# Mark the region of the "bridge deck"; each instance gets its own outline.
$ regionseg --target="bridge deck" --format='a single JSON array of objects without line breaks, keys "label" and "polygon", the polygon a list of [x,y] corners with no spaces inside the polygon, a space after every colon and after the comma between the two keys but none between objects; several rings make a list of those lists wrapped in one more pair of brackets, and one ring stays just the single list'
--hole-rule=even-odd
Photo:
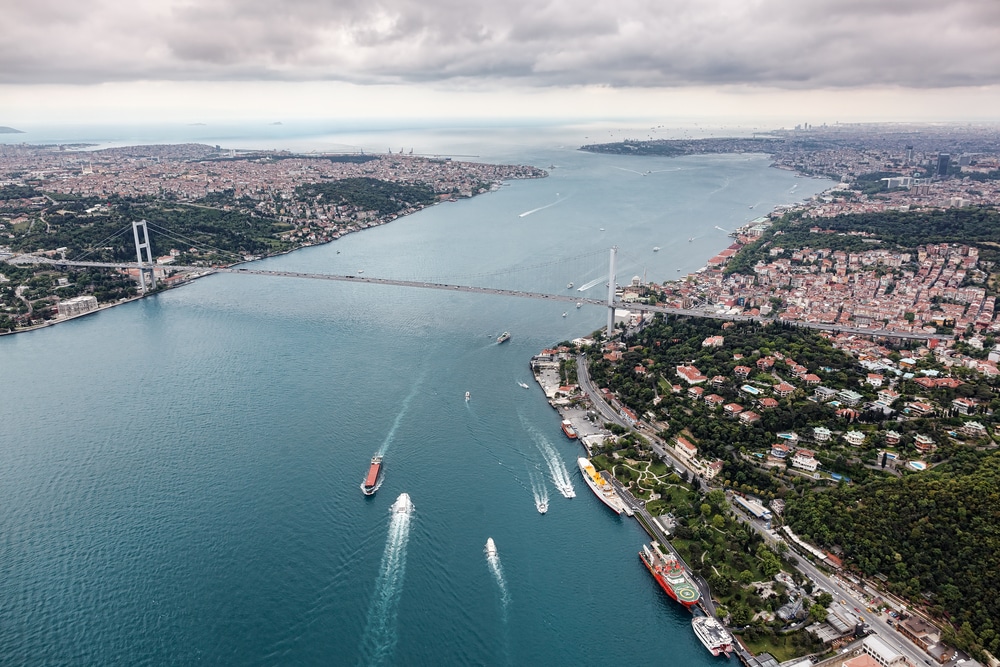
[{"label": "bridge deck", "polygon": [[[196,272],[201,274],[222,273],[335,281],[454,291],[584,304],[608,307],[608,303],[604,300],[566,295],[438,283],[381,278],[358,275],[342,275],[256,269],[237,266],[229,267],[209,267],[176,265],[170,264],[156,267],[174,271]],[[793,321],[787,321],[791,325],[819,330],[868,336],[915,340],[928,340],[942,337],[941,335],[922,332],[904,332],[829,324]],[[642,311],[734,321],[756,321],[766,323],[775,320],[736,314],[720,313],[709,307],[702,309],[683,309],[643,304],[638,307]],[[57,266],[68,266],[126,269],[150,269],[149,264],[85,262],[52,259],[30,255],[18,255],[5,261],[13,263],[51,264]],[[614,307],[637,309],[637,305],[618,301],[610,305]]]}]

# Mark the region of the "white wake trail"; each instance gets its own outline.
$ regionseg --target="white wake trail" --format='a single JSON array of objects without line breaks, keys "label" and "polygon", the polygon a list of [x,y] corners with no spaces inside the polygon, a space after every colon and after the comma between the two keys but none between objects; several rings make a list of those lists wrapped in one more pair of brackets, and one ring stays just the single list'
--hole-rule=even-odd
[{"label": "white wake trail", "polygon": [[575,492],[570,475],[565,465],[555,449],[545,436],[540,433],[531,424],[525,424],[536,445],[543,456],[549,469],[552,482],[564,497],[569,498],[575,497]]},{"label": "white wake trail", "polygon": [[504,618],[506,623],[507,609],[510,602],[510,598],[503,571],[502,565],[500,561],[499,553],[495,551],[491,553],[488,549],[485,549],[487,563],[499,588]]},{"label": "white wake trail", "polygon": [[539,211],[543,210],[561,203],[565,199],[557,199],[556,201],[551,203],[519,214],[518,217],[522,218],[530,215]]},{"label": "white wake trail", "polygon": [[603,276],[586,283],[577,289],[577,291],[582,292],[587,290],[595,286],[599,283],[606,280],[606,277]]},{"label": "white wake trail", "polygon": [[549,500],[548,491],[544,481],[540,474],[530,471],[529,476],[536,507],[539,512],[544,513],[547,509]]},{"label": "white wake trail", "polygon": [[410,392],[403,400],[401,408],[389,430],[384,441],[376,454],[380,456],[384,456],[389,448],[400,425],[403,418],[406,414],[412,401],[416,396],[419,391],[423,380],[422,375],[414,384]]},{"label": "white wake trail", "polygon": [[369,608],[365,630],[362,635],[360,665],[373,666],[388,664],[397,641],[396,622],[399,601],[402,591],[413,506],[407,493],[402,493],[391,507],[392,513],[385,549],[383,555],[373,597]]}]

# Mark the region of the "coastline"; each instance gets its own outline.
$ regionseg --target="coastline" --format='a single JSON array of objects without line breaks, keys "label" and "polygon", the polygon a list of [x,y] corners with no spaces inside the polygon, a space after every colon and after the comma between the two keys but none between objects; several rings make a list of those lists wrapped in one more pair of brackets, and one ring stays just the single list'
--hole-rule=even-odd
[{"label": "coastline", "polygon": [[[110,303],[99,304],[97,308],[81,314],[44,321],[40,323],[8,331],[0,332],[0,336],[4,336],[35,331],[141,299],[184,286],[194,281],[215,274],[214,268],[230,268],[269,258],[287,255],[306,248],[330,244],[349,234],[361,232],[371,228],[382,226],[417,213],[431,207],[458,201],[456,197],[441,200],[437,200],[408,212],[401,214],[391,214],[356,227],[352,225],[343,230],[339,230],[331,238],[318,242],[311,241],[283,250],[246,260],[238,261],[213,267],[205,267],[205,271],[197,274],[177,275],[172,283],[152,291]],[[505,185],[508,180],[526,180],[516,178],[490,182],[489,188],[482,192],[476,192],[461,199],[470,199],[495,192]],[[543,174],[540,178],[548,178],[548,171],[538,168]],[[12,253],[6,259],[13,259],[21,255]],[[168,272],[170,264],[158,265]],[[20,253],[24,255],[33,253]]]}]

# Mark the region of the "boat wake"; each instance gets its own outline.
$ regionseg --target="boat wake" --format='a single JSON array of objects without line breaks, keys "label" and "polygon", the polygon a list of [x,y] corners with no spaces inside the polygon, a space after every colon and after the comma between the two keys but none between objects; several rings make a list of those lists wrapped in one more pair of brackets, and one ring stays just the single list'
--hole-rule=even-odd
[{"label": "boat wake", "polygon": [[521,218],[526,217],[542,210],[549,208],[558,204],[565,200],[565,198],[561,199],[558,199],[554,202],[519,214],[518,217]]},{"label": "boat wake", "polygon": [[520,387],[525,389],[529,388],[529,385],[519,380],[518,379],[517,383]]},{"label": "boat wake", "polygon": [[539,513],[543,514],[547,512],[549,499],[547,488],[541,475],[533,472],[532,471],[529,475],[536,508]]},{"label": "boat wake", "polygon": [[361,664],[371,666],[389,664],[398,636],[396,630],[396,618],[403,585],[411,519],[414,507],[407,493],[402,493],[391,507],[392,514],[388,531],[388,536],[380,567],[361,642]]},{"label": "boat wake", "polygon": [[410,393],[404,399],[400,410],[393,422],[388,432],[384,441],[376,454],[383,457],[389,448],[400,425],[403,418],[406,414],[412,401],[418,393],[422,384],[422,377],[414,383]]},{"label": "boat wake", "polygon": [[492,537],[484,550],[487,563],[499,589],[504,618],[506,622],[507,608],[510,602],[510,598],[498,552],[495,547],[491,551],[489,547],[492,542]]},{"label": "boat wake", "polygon": [[533,427],[526,424],[529,432],[546,462],[553,484],[565,498],[573,498],[576,494],[567,468],[555,449],[547,439]]},{"label": "boat wake", "polygon": [[577,291],[582,292],[588,290],[602,282],[606,280],[606,277],[603,276],[586,283],[577,289]]}]

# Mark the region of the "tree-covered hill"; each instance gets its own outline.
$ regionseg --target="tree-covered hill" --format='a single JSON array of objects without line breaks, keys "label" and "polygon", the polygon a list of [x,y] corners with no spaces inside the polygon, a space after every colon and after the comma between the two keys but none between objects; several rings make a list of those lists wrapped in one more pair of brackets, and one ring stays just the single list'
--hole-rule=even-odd
[{"label": "tree-covered hill", "polygon": [[397,213],[408,207],[431,204],[434,199],[434,192],[430,186],[422,184],[410,185],[368,178],[344,178],[336,181],[304,185],[296,188],[296,195],[300,200],[313,199],[320,195],[326,203],[334,205],[350,205],[366,210],[376,211],[381,215]]},{"label": "tree-covered hill", "polygon": [[850,564],[869,576],[886,575],[890,588],[902,596],[931,605],[939,613],[947,615],[960,630],[953,640],[966,649],[984,648],[995,654],[1000,650],[1000,514],[1000,453],[978,456],[969,451],[964,461],[956,460],[927,473],[891,479],[875,479],[857,486],[845,487],[788,500],[785,514],[788,524],[805,539],[828,548],[839,546]]}]

